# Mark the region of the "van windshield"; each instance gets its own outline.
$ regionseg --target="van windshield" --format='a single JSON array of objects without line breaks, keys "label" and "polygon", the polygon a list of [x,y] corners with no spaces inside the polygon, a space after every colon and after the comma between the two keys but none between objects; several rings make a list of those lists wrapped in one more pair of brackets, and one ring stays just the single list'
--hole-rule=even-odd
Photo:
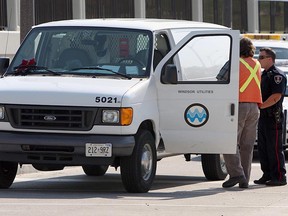
[{"label": "van windshield", "polygon": [[36,71],[34,74],[38,74],[45,73],[61,75],[69,74],[86,76],[90,73],[94,76],[113,76],[121,74],[130,77],[147,77],[150,73],[151,58],[149,53],[152,53],[152,32],[140,30],[107,28],[79,27],[49,27],[45,28],[34,28],[25,39],[10,65],[6,75],[20,74],[29,71],[29,75]]}]

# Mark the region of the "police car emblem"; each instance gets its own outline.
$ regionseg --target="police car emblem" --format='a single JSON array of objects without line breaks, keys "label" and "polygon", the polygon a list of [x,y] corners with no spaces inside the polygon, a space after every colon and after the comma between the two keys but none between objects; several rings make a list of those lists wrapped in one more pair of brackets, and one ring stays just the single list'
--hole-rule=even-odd
[{"label": "police car emblem", "polygon": [[185,112],[184,113],[184,117],[187,124],[193,127],[200,127],[207,123],[207,122],[209,118],[209,114],[208,110],[205,106],[201,104],[195,103],[186,108]]},{"label": "police car emblem", "polygon": [[282,76],[280,75],[275,75],[274,78],[274,80],[276,84],[280,84],[282,81]]}]

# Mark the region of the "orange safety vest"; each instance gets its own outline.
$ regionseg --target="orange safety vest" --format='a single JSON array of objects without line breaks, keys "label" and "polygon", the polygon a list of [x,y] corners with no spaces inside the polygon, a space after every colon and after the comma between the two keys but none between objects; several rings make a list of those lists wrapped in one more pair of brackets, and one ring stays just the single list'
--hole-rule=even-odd
[{"label": "orange safety vest", "polygon": [[260,64],[256,59],[250,58],[240,58],[240,68],[239,89],[239,102],[249,102],[262,103],[261,88],[261,68]]}]

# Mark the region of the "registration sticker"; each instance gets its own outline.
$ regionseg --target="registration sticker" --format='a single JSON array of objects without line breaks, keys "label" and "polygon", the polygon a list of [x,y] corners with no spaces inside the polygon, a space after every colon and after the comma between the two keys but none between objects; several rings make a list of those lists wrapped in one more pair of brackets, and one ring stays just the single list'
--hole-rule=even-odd
[{"label": "registration sticker", "polygon": [[86,148],[86,157],[111,157],[112,155],[112,144],[110,143],[100,144],[90,143],[86,143],[85,150]]}]

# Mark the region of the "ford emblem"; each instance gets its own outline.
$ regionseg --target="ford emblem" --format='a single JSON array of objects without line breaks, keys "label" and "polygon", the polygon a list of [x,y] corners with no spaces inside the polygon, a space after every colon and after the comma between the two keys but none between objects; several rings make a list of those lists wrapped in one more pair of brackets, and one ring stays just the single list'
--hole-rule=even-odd
[{"label": "ford emblem", "polygon": [[55,121],[56,119],[56,117],[51,115],[46,115],[48,116],[44,116],[44,120],[49,121]]}]

